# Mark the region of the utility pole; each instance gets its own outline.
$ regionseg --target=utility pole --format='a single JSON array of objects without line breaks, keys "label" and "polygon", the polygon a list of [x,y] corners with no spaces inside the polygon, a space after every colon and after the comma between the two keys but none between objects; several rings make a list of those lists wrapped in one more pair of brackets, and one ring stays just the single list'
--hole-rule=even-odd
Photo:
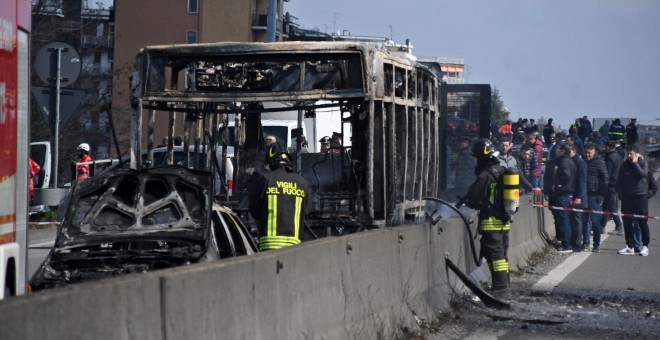
[{"label": "utility pole", "polygon": [[267,42],[276,42],[277,18],[277,8],[278,0],[269,0],[269,4],[267,20]]},{"label": "utility pole", "polygon": [[336,27],[337,25],[337,20],[339,13],[337,12],[333,12],[333,30],[332,35],[335,35],[337,31]]}]

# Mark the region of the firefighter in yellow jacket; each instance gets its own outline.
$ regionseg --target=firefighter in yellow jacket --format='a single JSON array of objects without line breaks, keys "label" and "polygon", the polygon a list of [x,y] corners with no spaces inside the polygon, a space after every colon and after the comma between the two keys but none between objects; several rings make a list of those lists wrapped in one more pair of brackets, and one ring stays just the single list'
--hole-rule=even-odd
[{"label": "firefighter in yellow jacket", "polygon": [[481,236],[481,256],[487,260],[491,274],[493,292],[504,292],[508,290],[510,284],[509,277],[509,264],[507,258],[507,254],[509,242],[510,218],[502,213],[502,197],[498,192],[498,178],[504,175],[504,168],[500,165],[497,157],[499,153],[489,139],[483,139],[474,143],[471,154],[478,160],[475,170],[476,180],[469,188],[466,199],[467,206],[479,211],[479,232]]},{"label": "firefighter in yellow jacket", "polygon": [[301,234],[304,224],[306,214],[309,209],[309,184],[304,178],[293,170],[290,156],[284,147],[277,143],[272,143],[266,149],[266,162],[271,171],[260,176],[253,181],[249,190],[249,210],[258,228],[259,236],[259,250],[270,250],[295,245],[301,243]]}]

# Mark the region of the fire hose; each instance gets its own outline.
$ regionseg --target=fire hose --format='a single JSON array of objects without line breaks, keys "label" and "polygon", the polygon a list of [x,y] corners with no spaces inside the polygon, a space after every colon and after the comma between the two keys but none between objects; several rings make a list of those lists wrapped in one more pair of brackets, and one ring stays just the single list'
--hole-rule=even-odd
[{"label": "fire hose", "polygon": [[[474,293],[476,294],[487,307],[497,309],[510,309],[511,305],[492,296],[485,291],[467,275],[460,270],[449,258],[449,254],[445,253],[445,263],[447,269],[451,269],[464,284]],[[465,198],[459,198],[459,202],[455,206],[448,202],[438,198],[432,197],[424,197],[423,200],[430,200],[438,202],[448,207],[457,213],[463,221],[468,233],[472,252],[475,263],[478,267],[481,265],[481,257],[477,255],[474,239],[476,235],[473,237],[472,232],[467,219],[458,209],[464,204]]]},{"label": "fire hose", "polygon": [[448,207],[452,210],[457,213],[464,223],[469,236],[470,246],[476,266],[481,266],[481,256],[477,255],[476,247],[474,243],[474,238],[476,238],[476,234],[473,235],[470,226],[470,224],[466,217],[461,213],[459,209],[465,203],[465,198],[459,197],[459,201],[456,205],[452,205],[451,203],[441,199],[433,197],[423,197],[422,200],[430,200],[438,202]]}]

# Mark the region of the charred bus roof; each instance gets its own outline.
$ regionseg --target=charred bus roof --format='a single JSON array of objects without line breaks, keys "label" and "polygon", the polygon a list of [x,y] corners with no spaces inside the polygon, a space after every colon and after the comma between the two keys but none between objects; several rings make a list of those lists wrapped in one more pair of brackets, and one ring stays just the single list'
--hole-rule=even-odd
[{"label": "charred bus roof", "polygon": [[[141,97],[145,100],[189,100],[194,97],[199,101],[222,102],[283,100],[283,95],[296,100],[307,100],[359,98],[363,100],[368,93],[367,75],[370,65],[366,65],[366,56],[374,51],[374,45],[350,43],[222,43],[148,46],[142,49],[136,60],[136,70],[144,82],[135,86],[134,97]],[[179,82],[184,82],[185,86],[180,86]]]}]

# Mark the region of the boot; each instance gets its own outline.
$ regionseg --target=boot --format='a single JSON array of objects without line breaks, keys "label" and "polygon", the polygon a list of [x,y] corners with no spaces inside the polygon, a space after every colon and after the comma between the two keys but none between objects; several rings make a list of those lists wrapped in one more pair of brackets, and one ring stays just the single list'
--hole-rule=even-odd
[{"label": "boot", "polygon": [[500,271],[496,272],[491,272],[492,280],[492,289],[493,291],[504,290],[508,290],[510,286],[509,275],[510,274],[506,271]]}]

